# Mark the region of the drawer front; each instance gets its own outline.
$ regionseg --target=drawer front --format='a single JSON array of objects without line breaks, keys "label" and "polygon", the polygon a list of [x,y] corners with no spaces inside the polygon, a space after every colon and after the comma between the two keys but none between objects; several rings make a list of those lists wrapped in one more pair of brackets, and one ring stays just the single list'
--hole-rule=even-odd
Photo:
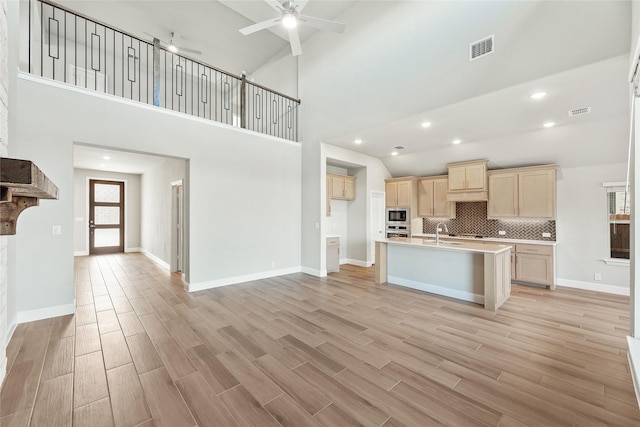
[{"label": "drawer front", "polygon": [[524,244],[516,244],[516,252],[519,253],[531,254],[546,255],[553,255],[553,247],[546,245]]},{"label": "drawer front", "polygon": [[327,245],[339,245],[339,238],[327,238]]}]

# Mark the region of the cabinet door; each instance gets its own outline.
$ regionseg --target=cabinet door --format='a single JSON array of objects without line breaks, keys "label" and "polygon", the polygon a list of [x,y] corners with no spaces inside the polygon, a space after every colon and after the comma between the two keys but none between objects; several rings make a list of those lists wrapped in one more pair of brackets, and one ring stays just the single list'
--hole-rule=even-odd
[{"label": "cabinet door", "polygon": [[448,202],[446,197],[448,189],[448,179],[444,178],[445,179],[437,179],[433,181],[433,217],[456,218],[456,202]]},{"label": "cabinet door", "polygon": [[503,218],[513,218],[518,216],[518,173],[497,173],[489,176],[489,195],[487,209],[487,215],[488,219]]},{"label": "cabinet door", "polygon": [[480,165],[471,165],[466,167],[466,190],[482,190],[486,189],[486,167],[485,163]]},{"label": "cabinet door", "polygon": [[334,176],[332,176],[332,192],[331,197],[334,199],[344,199],[345,193],[345,179],[340,177]]},{"label": "cabinet door", "polygon": [[466,190],[466,170],[465,166],[452,166],[448,168],[448,187],[449,191]]},{"label": "cabinet door", "polygon": [[355,198],[355,180],[349,178],[345,178],[344,181],[344,198],[347,200],[354,200]]},{"label": "cabinet door", "polygon": [[519,185],[519,216],[525,218],[532,218],[555,219],[556,201],[556,181],[554,168],[547,170],[543,170],[524,172],[520,172]]},{"label": "cabinet door", "polygon": [[433,216],[434,212],[434,180],[425,180],[418,181],[418,216],[423,217],[429,217]]},{"label": "cabinet door", "polygon": [[411,208],[412,204],[412,181],[397,181],[397,206],[402,207]]},{"label": "cabinet door", "polygon": [[385,185],[385,191],[386,207],[397,207],[397,182],[387,182]]},{"label": "cabinet door", "polygon": [[520,281],[552,286],[553,284],[553,265],[552,256],[548,255],[540,255],[516,253],[516,279]]}]

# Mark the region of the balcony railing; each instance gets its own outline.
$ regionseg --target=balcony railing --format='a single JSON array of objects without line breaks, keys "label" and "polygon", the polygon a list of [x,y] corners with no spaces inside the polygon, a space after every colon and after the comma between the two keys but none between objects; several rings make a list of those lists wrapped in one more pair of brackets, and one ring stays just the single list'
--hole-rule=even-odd
[{"label": "balcony railing", "polygon": [[28,72],[34,74],[87,89],[109,94],[294,141],[298,141],[298,107],[301,101],[247,80],[244,74],[238,76],[176,53],[165,50],[156,39],[151,43],[47,1],[33,0],[29,2],[28,21]]}]

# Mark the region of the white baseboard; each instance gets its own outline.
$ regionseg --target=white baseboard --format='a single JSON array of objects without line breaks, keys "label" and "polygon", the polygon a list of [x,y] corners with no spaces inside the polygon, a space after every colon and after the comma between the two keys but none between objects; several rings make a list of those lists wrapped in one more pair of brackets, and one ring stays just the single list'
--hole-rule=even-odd
[{"label": "white baseboard", "polygon": [[158,257],[147,251],[141,248],[140,249],[139,253],[140,252],[150,259],[158,264],[168,270],[170,270],[170,265]]},{"label": "white baseboard", "polygon": [[289,274],[301,272],[301,267],[292,267],[292,268],[273,270],[245,275],[232,277],[197,283],[188,284],[188,292],[192,292],[215,288],[225,286],[241,283],[258,280]]},{"label": "white baseboard", "polygon": [[89,252],[87,251],[74,251],[74,257],[77,256],[88,256],[89,254]]},{"label": "white baseboard", "polygon": [[130,248],[125,248],[124,252],[126,253],[135,252],[142,252],[142,248],[138,247],[134,247]]},{"label": "white baseboard", "polygon": [[484,295],[480,295],[469,292],[449,288],[425,283],[392,276],[388,276],[387,283],[397,285],[403,286],[418,290],[453,298],[480,304],[484,304]]},{"label": "white baseboard", "polygon": [[39,320],[61,316],[75,313],[75,302],[74,303],[68,304],[38,309],[22,311],[18,312],[16,316],[16,322],[17,324]]},{"label": "white baseboard", "polygon": [[629,336],[627,336],[628,345],[629,349],[628,354],[628,359],[636,396],[640,408],[640,339]]},{"label": "white baseboard", "polygon": [[301,272],[317,277],[326,277],[327,275],[327,271],[325,270],[319,270],[306,267],[302,266],[304,267],[301,267]]},{"label": "white baseboard", "polygon": [[630,296],[630,289],[622,287],[605,284],[601,284],[567,279],[557,279],[557,285],[567,287],[580,289],[601,292],[614,294],[619,295]]},{"label": "white baseboard", "polygon": [[359,260],[351,259],[344,259],[344,262],[341,260],[340,264],[349,264],[358,266],[363,267],[371,267],[373,264],[369,262]]}]

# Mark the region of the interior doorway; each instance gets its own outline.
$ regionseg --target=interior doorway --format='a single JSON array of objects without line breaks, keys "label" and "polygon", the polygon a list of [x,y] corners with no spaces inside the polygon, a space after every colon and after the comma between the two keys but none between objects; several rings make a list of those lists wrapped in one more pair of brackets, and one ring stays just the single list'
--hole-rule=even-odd
[{"label": "interior doorway", "polygon": [[171,223],[171,253],[170,272],[183,272],[184,248],[184,197],[183,180],[179,180],[171,183],[172,192]]},{"label": "interior doorway", "polygon": [[375,245],[376,240],[385,238],[385,192],[372,191],[370,194],[370,201],[371,223],[370,233],[371,255],[371,260],[372,264],[375,264],[375,258],[376,254]]},{"label": "interior doorway", "polygon": [[124,252],[125,214],[125,195],[124,182],[103,180],[89,179],[89,254],[102,254]]}]

